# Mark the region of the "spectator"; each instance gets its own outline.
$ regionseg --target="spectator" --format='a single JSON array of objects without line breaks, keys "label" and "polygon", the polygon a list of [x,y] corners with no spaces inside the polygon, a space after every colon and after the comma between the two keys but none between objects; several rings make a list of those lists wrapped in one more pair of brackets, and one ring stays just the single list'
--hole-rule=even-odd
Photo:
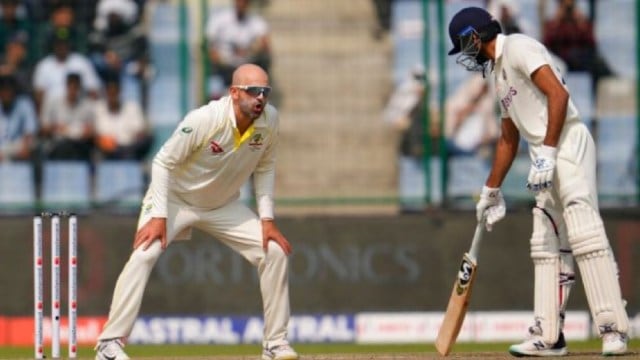
[{"label": "spectator", "polygon": [[374,29],[373,34],[374,38],[379,40],[390,31],[391,26],[392,6],[392,0],[372,0],[376,15],[376,25]]},{"label": "spectator", "polygon": [[32,36],[32,26],[27,16],[27,12],[24,6],[21,5],[19,0],[0,0],[0,50],[3,56],[8,42],[18,36],[22,36],[28,39]]},{"label": "spectator", "polygon": [[38,125],[36,113],[34,105],[32,101],[28,96],[18,94],[16,81],[14,76],[8,75],[0,75],[0,160],[4,161],[17,160],[30,160]]},{"label": "spectator", "polygon": [[70,29],[71,36],[70,39],[72,48],[76,51],[83,54],[87,53],[87,42],[88,26],[77,13],[85,7],[80,4],[87,3],[92,3],[93,1],[55,0],[48,0],[48,4],[44,4],[47,17],[41,23],[38,33],[42,35],[37,38],[37,58],[45,57],[49,49],[50,44],[48,40],[52,38],[59,29]]},{"label": "spectator", "polygon": [[400,135],[399,151],[398,190],[400,201],[401,211],[406,213],[420,211],[424,208],[423,199],[425,194],[424,185],[423,159],[424,153],[424,118],[426,109],[424,100],[426,75],[424,68],[421,64],[416,64],[395,89],[386,106],[383,113],[383,118],[385,122],[393,127]]},{"label": "spectator", "polygon": [[8,41],[5,46],[4,53],[0,60],[0,75],[11,75],[15,77],[17,84],[17,91],[21,93],[25,93],[31,96],[33,95],[32,80],[33,67],[31,62],[29,61],[28,48],[28,39],[24,33],[16,33],[13,38]]},{"label": "spectator", "polygon": [[150,149],[152,139],[149,133],[142,109],[139,104],[131,100],[123,101],[120,92],[120,84],[117,78],[109,78],[105,84],[106,99],[98,101],[96,108],[95,120],[96,136],[96,144],[104,159],[117,160],[141,160],[146,156]]},{"label": "spectator", "polygon": [[521,17],[517,2],[513,0],[486,0],[485,3],[486,3],[485,7],[489,13],[499,21],[505,34],[520,33],[531,34],[531,24]]},{"label": "spectator", "polygon": [[145,86],[149,80],[150,68],[149,54],[147,36],[145,30],[141,24],[137,23],[139,10],[137,3],[132,0],[102,0],[98,3],[97,15],[93,31],[90,36],[91,59],[102,79],[112,76],[117,76],[121,79],[123,95],[127,98],[135,99],[139,103],[146,104]]},{"label": "spectator", "polygon": [[69,73],[66,77],[66,92],[55,96],[47,97],[42,110],[42,134],[48,141],[44,151],[45,158],[60,160],[90,160],[94,133],[94,102],[86,97],[83,93],[81,74],[76,73]]},{"label": "spectator", "polygon": [[481,151],[481,155],[489,159],[491,153],[487,151],[492,148],[499,135],[499,131],[496,111],[494,106],[495,98],[488,84],[481,74],[473,74],[469,79],[462,83],[446,101],[445,112],[445,124],[444,129],[447,148],[449,155],[474,155]]},{"label": "spectator", "polygon": [[206,27],[206,36],[208,43],[208,56],[212,70],[212,76],[209,80],[209,89],[211,97],[215,99],[220,97],[224,94],[231,83],[232,74],[239,64],[252,63],[258,65],[269,72],[271,57],[268,25],[261,16],[249,13],[249,0],[234,0],[234,7],[214,13],[209,17]]},{"label": "spectator", "polygon": [[64,92],[68,73],[76,73],[81,77],[81,81],[86,92],[93,98],[97,98],[99,93],[101,84],[97,74],[92,64],[87,57],[76,52],[72,52],[71,43],[71,38],[73,34],[69,28],[60,28],[52,34],[51,43],[52,53],[42,59],[37,63],[33,77],[33,84],[37,108],[40,110],[45,99],[45,96],[60,97]]},{"label": "spectator", "polygon": [[595,95],[598,80],[603,77],[615,75],[606,61],[598,52],[592,21],[576,6],[575,0],[557,0],[558,6],[553,17],[545,21],[543,27],[543,44],[553,53],[560,57],[566,63],[568,72],[586,72],[592,75],[592,89]]}]

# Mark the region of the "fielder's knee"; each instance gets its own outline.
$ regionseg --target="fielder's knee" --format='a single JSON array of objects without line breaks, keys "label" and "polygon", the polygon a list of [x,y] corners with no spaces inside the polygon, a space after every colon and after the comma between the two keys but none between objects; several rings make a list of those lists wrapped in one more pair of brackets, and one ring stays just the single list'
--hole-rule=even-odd
[{"label": "fielder's knee", "polygon": [[143,244],[136,249],[132,253],[129,261],[141,263],[145,263],[154,264],[161,254],[162,252],[161,245],[159,240],[153,242],[149,248],[145,250]]},{"label": "fielder's knee", "polygon": [[286,261],[287,259],[287,255],[281,247],[281,246],[274,241],[270,241],[268,244],[268,250],[266,255],[267,261]]}]

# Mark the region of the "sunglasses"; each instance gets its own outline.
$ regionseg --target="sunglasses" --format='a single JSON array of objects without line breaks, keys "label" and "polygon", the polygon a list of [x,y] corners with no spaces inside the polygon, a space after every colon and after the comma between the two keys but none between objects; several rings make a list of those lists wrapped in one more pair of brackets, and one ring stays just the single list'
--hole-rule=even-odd
[{"label": "sunglasses", "polygon": [[271,91],[271,87],[265,86],[257,86],[241,85],[237,85],[232,87],[239,89],[240,89],[244,91],[250,95],[254,97],[257,97],[262,94],[265,98],[268,97]]}]

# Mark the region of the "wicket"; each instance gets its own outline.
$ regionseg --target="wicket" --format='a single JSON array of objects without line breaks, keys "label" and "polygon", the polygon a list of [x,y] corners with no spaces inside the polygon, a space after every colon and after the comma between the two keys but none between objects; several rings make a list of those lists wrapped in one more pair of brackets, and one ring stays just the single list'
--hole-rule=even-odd
[{"label": "wicket", "polygon": [[77,352],[77,246],[78,242],[77,233],[77,215],[65,212],[45,212],[33,217],[33,226],[34,286],[34,343],[35,359],[44,359],[44,346],[43,323],[44,319],[43,258],[43,218],[51,218],[51,324],[51,358],[60,358],[60,329],[61,305],[60,292],[61,240],[60,231],[61,223],[60,219],[66,217],[68,221],[68,358],[76,358]]}]

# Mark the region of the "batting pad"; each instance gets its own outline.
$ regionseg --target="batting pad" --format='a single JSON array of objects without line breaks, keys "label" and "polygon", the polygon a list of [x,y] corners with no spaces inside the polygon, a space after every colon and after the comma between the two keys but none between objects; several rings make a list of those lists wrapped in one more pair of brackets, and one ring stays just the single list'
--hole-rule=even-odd
[{"label": "batting pad", "polygon": [[609,248],[609,244],[606,235],[601,217],[592,207],[582,204],[573,204],[566,207],[563,215],[565,220],[568,234],[568,239],[573,253],[575,257],[585,254],[600,250],[605,250]]},{"label": "batting pad", "polygon": [[629,328],[628,317],[626,313],[617,276],[617,266],[608,248],[604,250],[599,250],[576,257],[576,261],[581,273],[588,302],[591,309],[592,316],[601,336],[604,332],[616,331],[627,333]]},{"label": "batting pad", "polygon": [[[533,229],[530,241],[531,250],[530,251],[532,258],[542,258],[555,257],[559,254],[560,240],[560,235],[558,231],[558,222],[551,218],[551,211],[537,207],[532,208],[533,222]],[[563,223],[561,216],[559,223]]]},{"label": "batting pad", "polygon": [[536,322],[542,331],[542,340],[549,344],[555,344],[558,339],[560,328],[560,308],[558,299],[559,297],[559,256],[545,258],[534,258],[534,314]]}]

